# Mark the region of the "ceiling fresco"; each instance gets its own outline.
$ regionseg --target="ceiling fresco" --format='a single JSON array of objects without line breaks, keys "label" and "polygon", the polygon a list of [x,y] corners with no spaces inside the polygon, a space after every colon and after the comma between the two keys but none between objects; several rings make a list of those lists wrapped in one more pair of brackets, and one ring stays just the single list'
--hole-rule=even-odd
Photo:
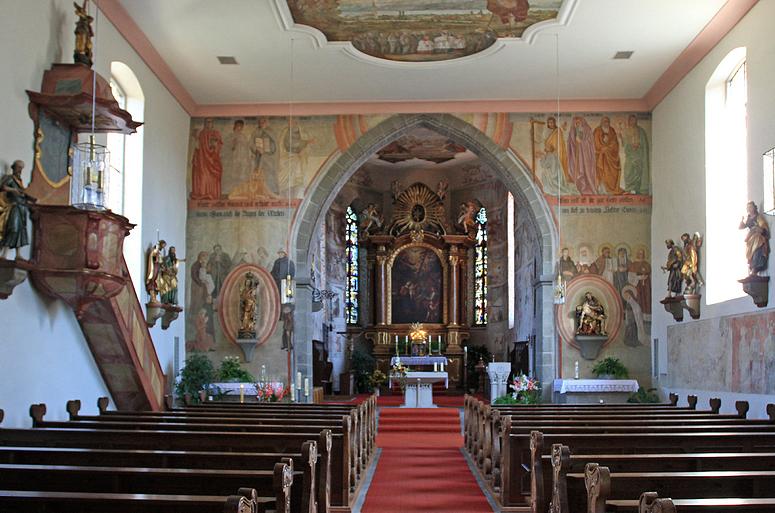
[{"label": "ceiling fresco", "polygon": [[324,33],[328,41],[351,42],[356,49],[371,56],[392,61],[415,62],[444,61],[463,57],[483,51],[493,45],[498,38],[519,38],[531,25],[556,18],[564,0],[287,0],[288,6],[296,23],[313,27]]}]

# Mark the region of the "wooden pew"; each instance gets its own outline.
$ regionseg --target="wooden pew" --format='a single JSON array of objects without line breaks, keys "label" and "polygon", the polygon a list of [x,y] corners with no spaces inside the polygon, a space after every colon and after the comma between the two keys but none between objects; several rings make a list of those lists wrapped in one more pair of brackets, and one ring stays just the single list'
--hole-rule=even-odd
[{"label": "wooden pew", "polygon": [[349,443],[343,433],[332,434],[329,429],[318,432],[277,434],[273,433],[213,432],[128,430],[61,429],[37,428],[33,429],[0,429],[0,445],[97,448],[120,449],[133,449],[153,447],[158,450],[248,452],[297,452],[304,442],[323,437],[323,443],[318,443],[318,450],[321,455],[320,463],[318,467],[319,483],[329,483],[329,489],[318,490],[318,497],[330,495],[321,507],[328,511],[327,505],[350,507],[350,473],[345,463],[349,457]]},{"label": "wooden pew", "polygon": [[107,511],[111,513],[262,513],[266,510],[259,501],[255,490],[244,488],[239,490],[237,495],[227,496],[132,494],[27,491],[0,490],[0,511],[7,513],[103,513]]},{"label": "wooden pew", "polygon": [[606,509],[606,501],[616,499],[625,500],[640,496],[644,488],[660,495],[683,499],[700,499],[733,497],[762,498],[775,501],[771,496],[775,487],[775,472],[769,471],[667,472],[657,472],[639,473],[635,472],[619,473],[611,473],[608,468],[592,463],[588,463],[583,474],[569,474],[569,501],[573,506],[573,501],[570,497],[570,485],[573,479],[585,483],[587,508],[588,513],[604,513]]},{"label": "wooden pew", "polygon": [[[177,469],[233,469],[250,470],[273,469],[276,462],[287,459],[299,472],[301,479],[296,478],[291,489],[291,500],[292,510],[304,513],[315,513],[318,509],[317,483],[315,477],[317,455],[315,442],[305,442],[300,454],[282,453],[241,453],[190,451],[163,451],[146,449],[130,450],[73,448],[23,447],[0,447],[0,464],[65,465],[109,467],[129,467]],[[325,498],[320,502],[325,506]]]},{"label": "wooden pew", "polygon": [[647,432],[612,433],[602,436],[595,434],[551,433],[543,434],[534,431],[529,435],[520,433],[516,434],[510,432],[510,417],[505,417],[503,429],[501,461],[502,483],[500,494],[502,507],[525,505],[529,500],[532,483],[528,476],[543,474],[530,467],[537,461],[541,461],[537,439],[541,439],[541,446],[548,447],[552,444],[565,444],[580,453],[593,453],[622,454],[644,452],[682,453],[718,451],[723,452],[775,452],[775,432],[692,432],[653,433]]},{"label": "wooden pew", "polygon": [[638,500],[612,500],[606,501],[606,509],[611,513],[674,513],[678,511],[682,513],[768,513],[775,512],[775,499],[769,498],[716,498],[694,499],[680,499],[660,498],[656,492],[644,492]]},{"label": "wooden pew", "polygon": [[[568,486],[568,474],[583,475],[587,462],[595,462],[613,472],[643,472],[650,473],[664,471],[677,472],[728,471],[764,471],[775,472],[775,453],[700,453],[678,454],[663,453],[615,454],[572,454],[567,446],[556,444],[552,447],[551,456],[542,456],[542,469],[537,467],[536,472],[543,470],[543,483],[539,483],[535,488],[538,496],[534,499],[537,503],[536,509],[542,509],[551,503],[551,510],[560,513],[586,508],[586,490],[583,483],[573,482]],[[547,475],[547,467],[551,470],[551,474]],[[549,463],[546,458],[552,458]],[[574,502],[569,497],[575,497]]]},{"label": "wooden pew", "polygon": [[0,464],[0,481],[5,490],[29,490],[30,486],[36,491],[106,493],[121,493],[130,494],[145,493],[169,495],[185,494],[222,495],[222,489],[232,489],[236,483],[252,484],[265,492],[274,491],[274,496],[261,497],[258,493],[258,501],[265,505],[273,505],[277,513],[290,513],[290,492],[293,481],[293,472],[290,464],[277,462],[273,471],[253,470],[160,469],[156,468],[33,465],[11,464]]}]

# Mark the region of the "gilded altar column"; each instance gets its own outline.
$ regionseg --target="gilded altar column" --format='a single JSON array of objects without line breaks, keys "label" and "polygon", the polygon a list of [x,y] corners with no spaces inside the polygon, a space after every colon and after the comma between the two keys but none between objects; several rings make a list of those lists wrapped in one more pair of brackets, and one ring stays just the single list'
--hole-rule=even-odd
[{"label": "gilded altar column", "polygon": [[388,292],[387,281],[387,259],[386,248],[383,244],[377,247],[376,259],[375,286],[377,303],[376,304],[376,315],[375,324],[379,326],[385,326],[387,323]]}]

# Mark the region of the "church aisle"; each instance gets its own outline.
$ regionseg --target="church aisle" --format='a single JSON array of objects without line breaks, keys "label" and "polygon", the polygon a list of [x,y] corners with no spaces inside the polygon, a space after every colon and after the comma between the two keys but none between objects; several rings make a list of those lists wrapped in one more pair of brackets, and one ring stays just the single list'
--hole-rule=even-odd
[{"label": "church aisle", "polygon": [[418,513],[422,512],[475,513],[492,511],[460,451],[463,441],[460,431],[460,410],[450,408],[418,409],[380,408],[377,444],[382,451],[362,509],[362,513]]}]

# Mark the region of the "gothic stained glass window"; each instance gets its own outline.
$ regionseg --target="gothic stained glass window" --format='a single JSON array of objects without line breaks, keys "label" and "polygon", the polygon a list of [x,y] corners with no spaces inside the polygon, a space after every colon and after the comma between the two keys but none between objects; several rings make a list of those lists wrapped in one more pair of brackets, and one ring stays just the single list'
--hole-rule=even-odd
[{"label": "gothic stained glass window", "polygon": [[476,219],[477,227],[475,253],[474,268],[474,325],[483,326],[487,324],[487,293],[488,283],[487,224],[487,215],[486,210],[483,206],[477,214]]},{"label": "gothic stained glass window", "polygon": [[348,206],[345,215],[345,241],[346,263],[346,278],[347,276],[345,299],[345,320],[348,325],[357,325],[359,313],[359,259],[358,236],[358,220],[357,216],[352,208]]}]

